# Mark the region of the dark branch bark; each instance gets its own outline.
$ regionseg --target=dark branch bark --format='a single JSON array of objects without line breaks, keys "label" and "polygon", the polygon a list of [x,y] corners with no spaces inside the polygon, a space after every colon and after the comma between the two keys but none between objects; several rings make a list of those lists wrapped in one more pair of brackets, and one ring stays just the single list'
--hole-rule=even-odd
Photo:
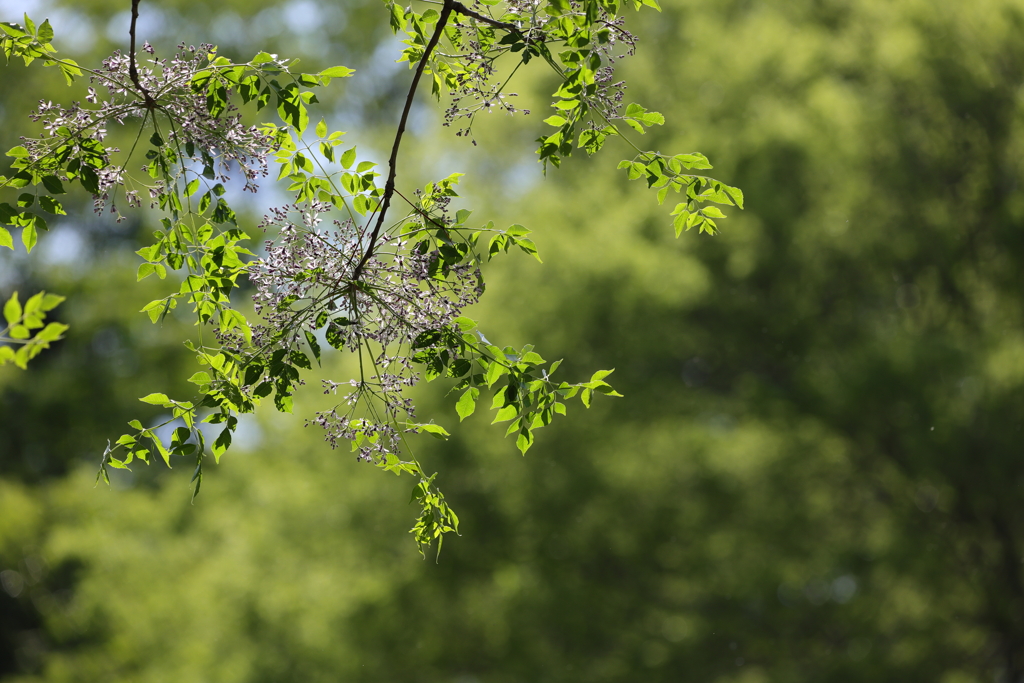
[{"label": "dark branch bark", "polygon": [[158,105],[149,92],[141,83],[139,79],[136,63],[136,26],[138,15],[138,7],[141,0],[132,0],[132,5],[130,29],[129,74],[132,81],[142,94],[144,98],[145,107],[151,110],[156,109]]},{"label": "dark branch bark", "polygon": [[373,256],[377,240],[395,191],[395,183],[398,154],[419,81],[433,51],[437,45],[456,3],[451,0],[445,0],[433,33],[425,48],[423,55],[417,67],[406,98],[404,108],[397,129],[389,161],[389,171],[376,220],[363,256],[353,272],[352,280],[357,280],[369,259]]},{"label": "dark branch bark", "polygon": [[486,16],[468,8],[460,2],[452,2],[452,9],[460,14],[471,17],[486,24],[496,28],[500,28],[522,36],[522,31],[516,26],[510,23],[502,22]]}]

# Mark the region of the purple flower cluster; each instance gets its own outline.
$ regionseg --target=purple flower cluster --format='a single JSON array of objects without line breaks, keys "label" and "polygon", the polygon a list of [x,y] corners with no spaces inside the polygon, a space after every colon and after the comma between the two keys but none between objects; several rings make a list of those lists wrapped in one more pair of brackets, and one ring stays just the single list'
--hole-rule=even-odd
[{"label": "purple flower cluster", "polygon": [[415,406],[406,393],[420,379],[410,360],[412,343],[423,333],[448,328],[466,307],[478,301],[482,290],[477,258],[471,256],[439,273],[440,251],[431,248],[426,227],[401,236],[386,232],[379,235],[371,255],[355,278],[354,274],[367,249],[367,226],[335,219],[330,230],[320,227],[333,205],[315,202],[273,209],[261,224],[264,229],[276,229],[277,238],[266,243],[264,257],[251,266],[249,277],[256,288],[255,307],[263,322],[254,328],[253,343],[260,348],[294,348],[307,332],[323,330],[330,345],[359,354],[361,377],[347,382],[325,381],[324,393],[337,393],[339,386],[349,390],[337,407],[318,413],[312,422],[327,430],[326,439],[333,447],[341,440],[353,442],[361,459],[380,463],[398,451],[406,420],[415,418]]},{"label": "purple flower cluster", "polygon": [[[76,101],[66,108],[51,102],[41,102],[31,119],[43,122],[44,135],[36,139],[22,138],[31,162],[44,161],[63,146],[78,147],[82,141],[88,142],[89,158],[82,163],[94,169],[98,178],[94,206],[98,212],[110,202],[112,192],[121,187],[130,206],[140,206],[138,186],[145,186],[154,204],[169,191],[169,183],[147,177],[141,181],[127,173],[124,165],[114,165],[112,155],[120,150],[102,146],[110,123],[124,124],[125,120],[149,117],[161,139],[157,146],[168,145],[175,151],[168,157],[179,170],[192,160],[217,159],[218,180],[225,181],[232,164],[236,164],[244,176],[246,189],[255,192],[258,178],[266,176],[268,155],[275,150],[274,137],[256,127],[243,125],[241,115],[229,102],[220,108],[211,107],[203,91],[196,87],[197,77],[210,72],[214,49],[211,45],[187,46],[182,43],[173,59],[153,59],[138,67],[138,86],[130,78],[130,57],[117,50],[102,62],[103,68],[92,72],[86,102],[96,106],[89,108]],[[142,47],[146,53],[153,54],[153,48],[147,43]],[[106,89],[106,97],[101,96],[97,88]],[[155,105],[147,104],[147,93]]]},{"label": "purple flower cluster", "polygon": [[[531,112],[515,108],[507,99],[516,93],[503,93],[505,81],[495,82],[496,74],[494,48],[490,43],[493,26],[515,32],[527,43],[553,42],[548,32],[561,26],[558,21],[541,10],[538,0],[508,0],[506,18],[515,18],[511,23],[494,20],[487,22],[481,20],[489,8],[476,0],[469,4],[473,16],[456,21],[459,32],[454,47],[462,52],[455,56],[464,67],[454,75],[456,87],[449,92],[451,102],[445,113],[445,127],[464,117],[471,121],[468,127],[458,131],[458,135],[471,135],[472,119],[478,112],[500,110],[510,114]],[[635,54],[637,38],[625,28],[623,17],[610,14],[601,6],[591,31],[595,37],[586,49],[602,58],[594,78],[595,92],[579,95],[607,120],[618,119],[624,95],[625,83],[614,79],[615,64],[621,57]],[[582,16],[586,11],[579,0],[569,0],[569,14]],[[481,30],[487,31],[488,40],[482,40]],[[592,122],[590,127],[599,127],[604,124]]]}]

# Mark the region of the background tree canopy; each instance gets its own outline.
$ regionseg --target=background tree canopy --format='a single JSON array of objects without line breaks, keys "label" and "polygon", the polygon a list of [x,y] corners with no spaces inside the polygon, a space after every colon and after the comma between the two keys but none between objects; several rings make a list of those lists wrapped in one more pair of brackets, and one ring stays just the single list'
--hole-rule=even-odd
[{"label": "background tree canopy", "polygon": [[[602,681],[1020,681],[1024,676],[1024,471],[1019,446],[1024,407],[1024,202],[1020,193],[1024,3],[1014,0],[957,3],[803,0],[774,3],[671,1],[657,14],[629,16],[642,46],[626,69],[635,97],[679,123],[649,132],[651,149],[701,149],[716,162],[716,176],[745,189],[747,207],[715,237],[669,234],[664,209],[606,165],[577,158],[543,178],[529,152],[537,121],[491,117],[474,132],[489,156],[467,155],[458,137],[434,134],[441,112],[425,99],[413,116],[418,178],[470,171],[466,195],[480,212],[533,228],[547,265],[521,260],[496,264],[482,312],[510,343],[534,342],[566,361],[567,375],[614,365],[621,398],[546,430],[524,460],[475,414],[456,437],[422,458],[446,472],[448,497],[462,515],[461,537],[446,545],[439,562],[422,562],[404,535],[408,515],[390,503],[404,485],[339,456],[296,420],[246,422],[241,441],[190,506],[187,467],[137,470],[114,479],[113,491],[91,487],[102,445],[136,414],[142,387],[179,382],[190,355],[138,311],[152,296],[134,281],[134,255],[154,226],[96,220],[85,202],[52,230],[31,258],[3,253],[0,289],[66,293],[69,337],[28,371],[0,368],[0,670],[4,681]],[[209,40],[230,54],[264,50],[300,56],[310,71],[341,62],[358,70],[344,88],[326,90],[323,113],[340,126],[379,126],[381,150],[408,75],[377,3],[162,1],[139,31],[156,45]],[[79,62],[123,45],[128,12],[98,1],[35,3]],[[0,143],[11,148],[36,100],[63,97],[60,75],[13,65],[2,68]],[[519,91],[524,106],[544,109],[553,85],[539,77]],[[5,2],[0,18],[15,20],[24,3]],[[444,401],[425,388],[423,403]]]}]

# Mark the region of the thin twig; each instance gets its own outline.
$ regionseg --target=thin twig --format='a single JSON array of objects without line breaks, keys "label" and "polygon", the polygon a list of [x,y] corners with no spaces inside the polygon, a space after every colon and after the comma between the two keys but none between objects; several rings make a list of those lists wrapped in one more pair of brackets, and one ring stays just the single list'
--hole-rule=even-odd
[{"label": "thin twig", "polygon": [[141,0],[132,0],[132,7],[130,29],[130,51],[129,74],[132,81],[142,94],[144,98],[144,105],[148,110],[153,110],[158,107],[157,103],[146,88],[140,82],[136,65],[136,26],[138,15],[138,7]]},{"label": "thin twig", "polygon": [[490,26],[508,31],[517,35],[524,39],[528,44],[534,41],[525,35],[520,28],[513,24],[499,21],[468,8],[460,2],[452,2],[452,9],[457,13],[474,18]]},{"label": "thin twig", "polygon": [[389,173],[385,186],[376,222],[370,236],[368,245],[361,260],[354,270],[352,279],[357,281],[365,265],[374,253],[376,242],[395,191],[395,185],[397,158],[418,83],[433,51],[437,45],[456,3],[451,0],[445,0],[433,33],[425,48],[423,55],[417,67],[407,95],[404,107],[396,133],[389,161]]}]

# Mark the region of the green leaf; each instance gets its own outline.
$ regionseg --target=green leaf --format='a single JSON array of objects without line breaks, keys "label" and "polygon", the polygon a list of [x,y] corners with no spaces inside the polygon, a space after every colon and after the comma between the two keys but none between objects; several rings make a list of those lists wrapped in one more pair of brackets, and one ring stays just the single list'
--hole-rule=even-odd
[{"label": "green leaf", "polygon": [[294,127],[296,131],[300,134],[304,132],[308,125],[309,118],[307,109],[304,105],[302,100],[295,91],[289,91],[285,90],[280,92],[278,100],[278,106],[277,108],[279,116],[283,122]]},{"label": "green leaf", "polygon": [[[42,319],[41,306],[45,292],[40,291],[28,299],[24,306],[23,314],[26,319],[35,318]],[[34,326],[41,326],[41,322],[40,324]]]},{"label": "green leaf", "polygon": [[145,435],[149,437],[152,442],[168,467],[170,467],[170,453],[157,436],[152,431],[146,430]]},{"label": "green leaf", "polygon": [[438,330],[426,330],[428,331],[421,332],[414,340],[411,346],[412,350],[431,347],[441,341],[443,334]]},{"label": "green leaf", "polygon": [[322,118],[320,122],[317,125],[315,130],[316,134],[319,138],[323,138],[327,135],[328,129],[325,120]]},{"label": "green leaf", "polygon": [[432,423],[427,423],[425,424],[421,424],[411,425],[409,426],[417,432],[426,432],[439,439],[446,440],[450,435],[442,426]]},{"label": "green leaf", "polygon": [[458,326],[461,332],[467,332],[477,327],[476,321],[466,317],[459,317],[452,321]]},{"label": "green leaf", "polygon": [[4,23],[0,23],[0,29],[12,36],[17,37],[25,36],[25,32],[20,28],[16,26]]},{"label": "green leaf", "polygon": [[215,458],[215,462],[219,463],[220,458],[230,447],[232,440],[232,435],[230,426],[224,428],[214,442],[211,449],[213,452]]},{"label": "green leaf", "polygon": [[65,192],[61,181],[57,176],[51,175],[47,175],[42,178],[43,186],[52,194],[64,194]]},{"label": "green leaf", "polygon": [[343,350],[345,346],[345,341],[339,325],[332,321],[328,326],[326,330],[325,337],[329,345],[336,349]]},{"label": "green leaf", "polygon": [[152,393],[138,400],[153,405],[160,405],[166,407],[170,404],[170,399],[166,394],[160,393]]},{"label": "green leaf", "polygon": [[277,393],[274,398],[275,407],[277,408],[279,412],[288,413],[292,413],[293,400],[291,396],[282,395],[281,393]]},{"label": "green leaf", "polygon": [[34,220],[23,228],[21,237],[27,252],[30,252],[37,242],[36,220],[35,222]]},{"label": "green leaf", "polygon": [[44,294],[40,307],[41,311],[50,311],[64,301],[65,301],[66,297],[54,294]]},{"label": "green leaf", "polygon": [[40,206],[46,211],[55,215],[67,215],[61,203],[51,197],[44,195],[39,197]]},{"label": "green leaf", "polygon": [[332,78],[343,77],[347,77],[354,73],[354,69],[343,66],[335,66],[324,70],[319,73],[320,76],[324,76]]},{"label": "green leaf", "polygon": [[517,438],[516,444],[522,455],[525,455],[528,449],[532,446],[534,439],[532,431],[524,430],[519,435]]},{"label": "green leaf", "polygon": [[252,331],[246,318],[242,312],[229,308],[223,308],[220,312],[220,319],[219,323],[221,332],[225,332],[234,328],[241,330],[247,341],[251,341],[251,337]]},{"label": "green leaf", "polygon": [[498,362],[491,362],[488,366],[484,375],[484,381],[488,387],[491,387],[501,376],[507,372],[507,369]]},{"label": "green leaf", "polygon": [[143,263],[138,267],[137,274],[137,281],[140,281],[153,274],[156,270],[156,265],[151,263]]},{"label": "green leaf", "polygon": [[740,209],[743,209],[744,196],[742,191],[738,188],[725,185],[722,187],[726,192],[735,202]]},{"label": "green leaf", "polygon": [[306,355],[300,351],[294,350],[289,355],[289,359],[292,365],[305,369],[310,370],[312,369],[311,363]]},{"label": "green leaf", "polygon": [[479,389],[475,387],[470,387],[467,391],[462,394],[456,405],[456,409],[461,421],[474,413],[476,408],[476,403],[480,393]]},{"label": "green leaf", "polygon": [[67,84],[69,86],[73,84],[75,76],[81,76],[82,72],[77,63],[73,59],[65,58],[60,62],[58,64],[59,68],[64,76]]},{"label": "green leaf", "polygon": [[503,407],[497,412],[494,419],[491,424],[512,420],[518,413],[518,409],[516,405],[511,404]]},{"label": "green leaf", "polygon": [[18,293],[16,290],[5,304],[3,310],[4,316],[9,326],[15,324],[21,320],[22,314],[22,308],[18,298]]},{"label": "green leaf", "polygon": [[665,121],[665,117],[659,112],[648,112],[639,118],[647,125],[664,125]]},{"label": "green leaf", "polygon": [[158,322],[168,311],[177,307],[177,301],[172,298],[150,301],[140,312],[146,312],[154,324]]},{"label": "green leaf", "polygon": [[108,457],[106,464],[112,467],[119,469],[129,469],[125,463],[118,459],[111,456],[112,457]]},{"label": "green leaf", "polygon": [[321,348],[314,334],[308,330],[304,330],[304,334],[308,344],[318,365],[320,365],[321,353]]},{"label": "green leaf", "polygon": [[342,154],[341,161],[342,167],[346,169],[350,168],[355,161],[356,157],[356,147],[353,147],[347,150]]},{"label": "green leaf", "polygon": [[706,157],[702,154],[698,153],[694,153],[690,154],[686,154],[676,155],[675,159],[679,160],[685,167],[692,169],[705,170],[713,168]]},{"label": "green leaf", "polygon": [[35,342],[44,342],[46,343],[59,340],[63,334],[70,326],[61,323],[51,322],[35,336]]},{"label": "green leaf", "polygon": [[8,229],[0,226],[0,246],[8,248],[12,250],[14,249],[14,245],[12,236]]}]

